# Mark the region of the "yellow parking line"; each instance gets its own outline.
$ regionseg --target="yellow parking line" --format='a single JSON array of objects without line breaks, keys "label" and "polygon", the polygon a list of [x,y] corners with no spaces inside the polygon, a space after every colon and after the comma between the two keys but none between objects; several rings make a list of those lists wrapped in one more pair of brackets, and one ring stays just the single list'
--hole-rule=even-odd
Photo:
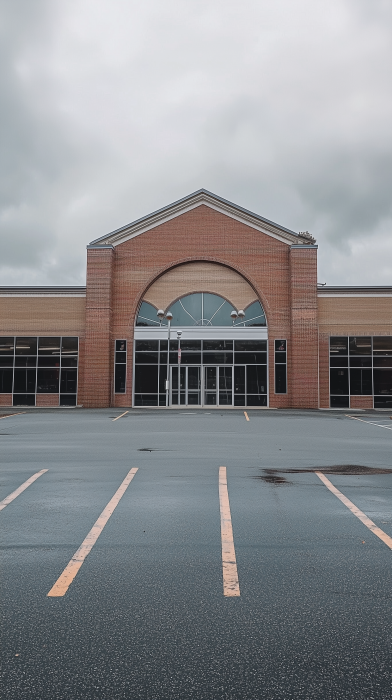
[{"label": "yellow parking line", "polygon": [[250,420],[248,416],[248,414],[245,410],[244,413],[244,414],[247,421],[251,421]]},{"label": "yellow parking line", "polygon": [[47,595],[50,597],[60,597],[65,594],[92,548],[119,502],[136,473],[139,468],[132,468],[129,472],[112,498],[107,505],[74,555],[65,569]]},{"label": "yellow parking line", "polygon": [[37,479],[43,474],[49,470],[47,469],[43,469],[33,475],[13,492],[8,496],[0,502],[0,510],[4,509],[4,508]]},{"label": "yellow parking line", "polygon": [[224,596],[229,597],[240,596],[238,576],[234,543],[230,508],[227,481],[226,467],[221,466],[219,469],[219,492],[221,525],[222,555],[223,579],[223,590]]},{"label": "yellow parking line", "polygon": [[1,415],[0,420],[3,419],[10,417],[12,417],[18,415],[26,414],[26,412],[20,412],[16,413],[10,414],[3,416],[2,417]]},{"label": "yellow parking line", "polygon": [[315,473],[331,492],[349,509],[359,520],[391,549],[392,549],[392,538],[383,531],[359,509],[345,496],[339,491],[323,473],[316,471]]},{"label": "yellow parking line", "polygon": [[126,411],[120,415],[118,416],[114,419],[111,421],[113,422],[126,415],[129,411],[128,410]]}]

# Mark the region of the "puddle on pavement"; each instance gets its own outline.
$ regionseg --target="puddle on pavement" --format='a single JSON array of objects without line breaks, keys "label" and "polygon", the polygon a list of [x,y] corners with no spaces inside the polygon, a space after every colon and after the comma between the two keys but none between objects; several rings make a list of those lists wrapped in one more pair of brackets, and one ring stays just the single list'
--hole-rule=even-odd
[{"label": "puddle on pavement", "polygon": [[168,450],[160,448],[138,448],[138,451],[147,452],[164,451],[174,451],[172,450]]},{"label": "puddle on pavement", "polygon": [[279,470],[273,469],[263,469],[264,475],[251,477],[276,486],[291,485],[289,481],[279,473]]}]

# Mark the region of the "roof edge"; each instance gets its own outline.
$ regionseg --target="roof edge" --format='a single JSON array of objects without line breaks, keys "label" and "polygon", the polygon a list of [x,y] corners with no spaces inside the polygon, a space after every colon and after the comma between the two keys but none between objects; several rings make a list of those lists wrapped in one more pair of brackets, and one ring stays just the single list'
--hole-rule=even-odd
[{"label": "roof edge", "polygon": [[230,207],[245,215],[253,218],[262,224],[266,224],[294,237],[300,241],[303,240],[300,234],[242,207],[203,188],[194,192],[159,209],[154,211],[147,215],[135,220],[96,239],[90,242],[89,246],[91,246],[102,243],[109,238],[127,231],[133,227],[139,226],[150,219],[169,211],[175,207],[190,201],[200,195],[204,194],[222,204]]}]

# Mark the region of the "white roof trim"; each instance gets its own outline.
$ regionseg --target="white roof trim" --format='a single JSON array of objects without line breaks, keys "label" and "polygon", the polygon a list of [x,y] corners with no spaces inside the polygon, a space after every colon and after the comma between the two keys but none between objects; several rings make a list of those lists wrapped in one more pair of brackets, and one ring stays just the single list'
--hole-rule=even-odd
[{"label": "white roof trim", "polygon": [[216,211],[253,228],[288,245],[298,244],[309,245],[309,241],[301,238],[298,234],[277,224],[229,202],[205,190],[200,190],[182,199],[147,216],[91,242],[94,247],[99,247],[110,244],[116,246],[139,235],[200,206],[205,205]]}]

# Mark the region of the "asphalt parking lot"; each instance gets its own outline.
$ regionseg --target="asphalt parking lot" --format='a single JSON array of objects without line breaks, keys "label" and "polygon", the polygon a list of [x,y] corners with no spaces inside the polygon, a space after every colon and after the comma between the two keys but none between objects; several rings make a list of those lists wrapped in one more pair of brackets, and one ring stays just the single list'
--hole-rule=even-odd
[{"label": "asphalt parking lot", "polygon": [[249,410],[168,410],[89,410],[71,409],[11,411],[0,410],[1,613],[2,697],[6,700],[139,700],[316,700],[392,700],[392,421],[388,413]]}]

